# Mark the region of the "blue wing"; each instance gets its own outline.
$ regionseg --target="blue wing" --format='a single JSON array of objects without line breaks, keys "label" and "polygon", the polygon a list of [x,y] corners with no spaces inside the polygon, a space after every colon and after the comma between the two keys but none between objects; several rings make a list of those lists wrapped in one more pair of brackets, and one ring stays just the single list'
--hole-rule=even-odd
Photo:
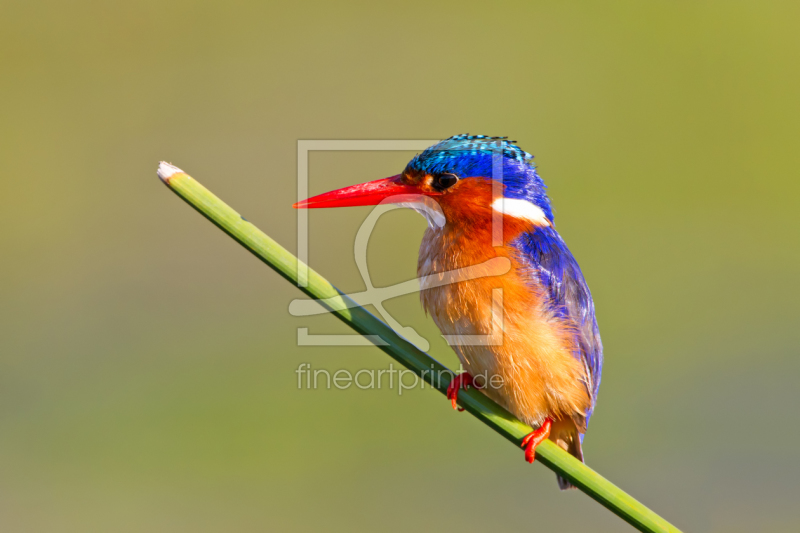
[{"label": "blue wing", "polygon": [[557,315],[572,322],[576,328],[577,343],[578,349],[574,355],[584,364],[586,377],[586,387],[592,399],[591,411],[585,415],[587,424],[594,408],[600,383],[603,358],[603,350],[595,315],[594,304],[588,287],[579,266],[561,237],[556,230],[550,227],[539,227],[522,234],[512,245],[519,251],[530,268],[538,277],[538,282],[549,290],[551,310]]}]

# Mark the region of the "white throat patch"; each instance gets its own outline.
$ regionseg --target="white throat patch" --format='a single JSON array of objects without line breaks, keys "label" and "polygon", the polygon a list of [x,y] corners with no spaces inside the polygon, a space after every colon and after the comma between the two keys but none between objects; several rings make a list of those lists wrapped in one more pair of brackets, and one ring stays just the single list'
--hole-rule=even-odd
[{"label": "white throat patch", "polygon": [[429,228],[434,229],[438,229],[444,227],[446,223],[446,218],[438,202],[429,197],[422,195],[399,195],[383,201],[388,200],[396,205],[412,209],[421,214],[427,221]]}]

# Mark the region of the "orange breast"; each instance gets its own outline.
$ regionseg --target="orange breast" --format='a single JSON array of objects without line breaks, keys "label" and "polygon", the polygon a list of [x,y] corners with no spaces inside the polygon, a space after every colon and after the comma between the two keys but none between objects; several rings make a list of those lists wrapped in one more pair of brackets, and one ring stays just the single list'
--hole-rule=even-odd
[{"label": "orange breast", "polygon": [[[589,408],[590,401],[584,382],[583,367],[573,356],[573,333],[570,326],[547,311],[546,296],[520,262],[515,249],[508,245],[523,229],[518,221],[504,219],[503,246],[491,247],[491,222],[485,224],[470,224],[468,231],[449,222],[444,228],[428,229],[421,245],[418,269],[418,276],[432,275],[480,264],[495,257],[508,257],[512,267],[506,274],[463,281],[437,287],[422,288],[421,295],[422,304],[444,335],[454,336],[452,346],[466,370],[485,384],[483,391],[523,421],[534,426],[540,425],[547,416],[556,421],[579,417]],[[481,342],[473,336],[489,336]],[[496,305],[499,296],[502,306]]]}]

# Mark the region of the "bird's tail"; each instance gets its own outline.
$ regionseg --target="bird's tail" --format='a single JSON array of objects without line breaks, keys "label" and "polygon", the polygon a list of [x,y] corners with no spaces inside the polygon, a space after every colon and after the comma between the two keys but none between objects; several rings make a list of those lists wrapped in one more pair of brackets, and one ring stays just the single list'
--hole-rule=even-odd
[{"label": "bird's tail", "polygon": [[[564,421],[558,421],[553,424],[549,438],[557,444],[563,449],[584,463],[582,448],[582,441],[583,435],[578,429],[572,420],[566,420]],[[566,479],[557,475],[557,481],[560,489],[564,490],[577,488]]]}]

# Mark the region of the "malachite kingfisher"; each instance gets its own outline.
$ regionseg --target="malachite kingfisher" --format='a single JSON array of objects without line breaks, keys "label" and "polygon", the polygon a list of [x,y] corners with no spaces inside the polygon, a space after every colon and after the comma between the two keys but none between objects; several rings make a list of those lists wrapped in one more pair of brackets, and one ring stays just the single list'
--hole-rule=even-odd
[{"label": "malachite kingfisher", "polygon": [[[413,208],[435,201],[444,217],[442,223],[430,223],[423,237],[418,260],[418,276],[422,279],[477,265],[497,257],[507,257],[511,266],[505,273],[432,286],[421,283],[421,303],[444,335],[454,338],[490,334],[497,321],[493,314],[493,290],[502,289],[502,340],[497,343],[451,343],[466,371],[452,380],[447,394],[455,408],[459,389],[471,386],[481,389],[488,396],[535,429],[522,442],[527,462],[534,461],[536,445],[548,438],[583,462],[582,442],[597,399],[604,357],[592,297],[579,265],[556,230],[551,202],[531,156],[505,137],[462,134],[443,140],[414,157],[401,174],[315,196],[295,204],[296,208],[340,207],[400,203]],[[497,376],[498,387],[487,386],[486,379]],[[561,489],[572,487],[567,480],[558,478]]]}]

